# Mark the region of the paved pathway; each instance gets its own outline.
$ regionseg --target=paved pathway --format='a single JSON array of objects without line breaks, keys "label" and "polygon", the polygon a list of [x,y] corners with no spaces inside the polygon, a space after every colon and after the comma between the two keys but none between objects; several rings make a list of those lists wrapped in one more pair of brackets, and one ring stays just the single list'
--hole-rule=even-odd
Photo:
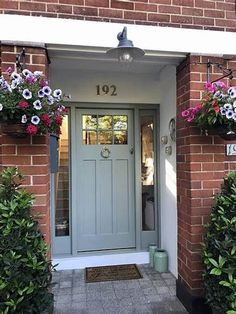
[{"label": "paved pathway", "polygon": [[53,276],[53,281],[55,284],[53,290],[55,298],[54,314],[61,314],[65,313],[70,314],[156,314],[184,314],[188,313],[175,295],[175,279],[172,274],[168,273],[159,274],[147,265],[138,265],[143,277],[142,279],[92,283],[85,283],[84,278],[84,270],[57,271]]}]

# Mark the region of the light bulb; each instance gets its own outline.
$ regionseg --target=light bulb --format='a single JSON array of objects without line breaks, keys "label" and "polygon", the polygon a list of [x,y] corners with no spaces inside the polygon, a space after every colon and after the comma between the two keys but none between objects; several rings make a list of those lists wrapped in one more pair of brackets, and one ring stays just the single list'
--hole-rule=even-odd
[{"label": "light bulb", "polygon": [[129,52],[126,51],[122,53],[119,57],[119,61],[122,62],[129,63],[133,61],[133,57],[131,56]]}]

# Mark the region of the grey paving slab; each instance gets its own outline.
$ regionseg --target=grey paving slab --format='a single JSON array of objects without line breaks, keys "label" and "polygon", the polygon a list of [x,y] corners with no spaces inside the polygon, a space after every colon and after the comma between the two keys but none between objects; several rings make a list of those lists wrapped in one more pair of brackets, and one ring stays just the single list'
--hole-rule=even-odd
[{"label": "grey paving slab", "polygon": [[89,283],[85,283],[84,270],[74,270],[58,271],[53,274],[53,286],[52,290],[54,294],[54,314],[144,314],[186,314],[188,313],[176,296],[175,277],[170,273],[158,273],[148,265],[139,265],[139,269],[143,276],[143,278],[135,280],[111,281],[105,282]]}]

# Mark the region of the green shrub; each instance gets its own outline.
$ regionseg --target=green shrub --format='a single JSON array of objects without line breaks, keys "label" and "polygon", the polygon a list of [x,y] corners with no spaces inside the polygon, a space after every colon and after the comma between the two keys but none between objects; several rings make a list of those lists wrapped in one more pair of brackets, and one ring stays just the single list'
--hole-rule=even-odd
[{"label": "green shrub", "polygon": [[236,171],[233,171],[225,178],[220,193],[216,195],[210,218],[210,222],[207,226],[207,232],[203,244],[204,282],[205,294],[207,301],[214,310],[220,313],[236,314]]},{"label": "green shrub", "polygon": [[52,266],[50,261],[48,261],[47,255],[48,251],[42,235],[38,228],[38,224],[31,216],[30,212],[34,198],[30,193],[21,188],[23,177],[16,168],[6,168],[0,175],[0,314],[15,313],[19,314],[36,313],[49,313],[53,306],[53,295],[50,291],[51,275]]}]

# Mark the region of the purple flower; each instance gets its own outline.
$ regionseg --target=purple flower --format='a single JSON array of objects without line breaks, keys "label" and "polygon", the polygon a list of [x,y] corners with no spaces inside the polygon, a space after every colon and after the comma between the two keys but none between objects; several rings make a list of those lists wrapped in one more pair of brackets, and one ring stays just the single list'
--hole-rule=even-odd
[{"label": "purple flower", "polygon": [[32,75],[28,75],[26,78],[26,81],[30,84],[34,84],[37,80],[37,78]]},{"label": "purple flower", "polygon": [[42,87],[47,86],[48,86],[48,81],[47,80],[43,80],[41,83],[41,85]]},{"label": "purple flower", "polygon": [[221,88],[222,89],[226,89],[227,88],[224,82],[220,81],[216,82],[215,81],[215,85]]}]

